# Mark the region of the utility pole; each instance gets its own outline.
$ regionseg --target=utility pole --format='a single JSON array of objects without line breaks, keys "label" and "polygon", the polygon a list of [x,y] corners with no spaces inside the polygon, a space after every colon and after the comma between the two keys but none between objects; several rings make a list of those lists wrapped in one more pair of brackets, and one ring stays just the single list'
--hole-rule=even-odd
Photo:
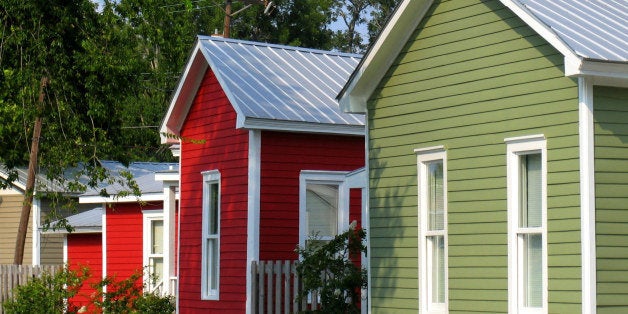
[{"label": "utility pole", "polygon": [[26,185],[25,190],[25,198],[23,203],[18,231],[16,239],[14,258],[14,264],[21,265],[23,262],[24,249],[28,226],[34,194],[35,172],[37,167],[39,143],[42,125],[42,113],[45,94],[45,88],[48,84],[48,77],[42,77],[40,84],[38,104],[37,105],[37,112],[33,132]]},{"label": "utility pole", "polygon": [[230,38],[230,29],[232,13],[232,2],[231,0],[227,0],[226,2],[225,9],[225,15],[223,33],[223,37],[226,38]]},{"label": "utility pole", "polygon": [[232,13],[232,0],[226,0],[225,7],[225,13],[223,33],[223,38],[230,38],[230,33],[231,21],[232,17],[241,12],[247,9],[253,5],[256,4],[265,6],[264,14],[269,14],[274,5],[272,1],[264,0],[241,0],[241,2],[248,4],[237,11]]}]

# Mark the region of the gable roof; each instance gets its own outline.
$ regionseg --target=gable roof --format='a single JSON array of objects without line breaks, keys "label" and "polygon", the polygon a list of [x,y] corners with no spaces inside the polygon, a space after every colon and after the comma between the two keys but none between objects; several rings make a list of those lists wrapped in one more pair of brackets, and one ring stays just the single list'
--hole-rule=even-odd
[{"label": "gable roof", "polygon": [[[222,38],[218,37],[199,36],[195,47],[174,95],[161,128],[161,133],[178,135],[206,70],[211,68],[237,114],[237,128],[282,130],[308,132],[364,135],[364,119],[362,115],[348,114],[339,110],[335,97],[347,80],[359,62],[361,56],[357,55]],[[162,143],[169,139],[162,136]]]},{"label": "gable roof", "polygon": [[[79,196],[79,203],[107,203],[122,202],[149,201],[163,200],[163,182],[156,175],[167,173],[173,173],[177,175],[178,163],[154,162],[131,162],[128,167],[116,162],[107,162],[102,165],[109,170],[115,182],[114,182],[91,189]],[[131,195],[120,197],[119,194],[130,189],[120,182],[126,182],[120,173],[122,171],[127,171],[132,174],[136,184],[141,192],[141,196],[137,197],[135,195]],[[104,197],[99,194],[103,188],[110,197]]]},{"label": "gable roof", "polygon": [[552,1],[542,0],[519,0],[510,2],[517,4],[528,11],[527,15],[532,15],[550,29],[572,50],[575,55],[584,59],[614,62],[628,62],[628,3],[624,0],[556,0]]},{"label": "gable roof", "polygon": [[[628,7],[625,0],[499,0],[561,53],[565,58],[565,76],[588,76],[597,78],[598,82],[604,82],[612,84],[628,85]],[[396,58],[407,41],[423,18],[434,0],[403,0],[398,6],[376,41],[370,48],[337,97],[344,112],[364,113],[366,109],[366,102]]]},{"label": "gable roof", "polygon": [[[70,216],[65,219],[67,220],[66,224],[70,226],[74,229],[71,233],[97,233],[102,232],[102,218],[103,212],[102,207],[98,207],[93,209]],[[55,221],[51,223],[52,227],[43,233],[59,233],[66,234],[69,232],[64,228],[60,228],[58,229],[53,227],[60,223],[59,221]]]}]

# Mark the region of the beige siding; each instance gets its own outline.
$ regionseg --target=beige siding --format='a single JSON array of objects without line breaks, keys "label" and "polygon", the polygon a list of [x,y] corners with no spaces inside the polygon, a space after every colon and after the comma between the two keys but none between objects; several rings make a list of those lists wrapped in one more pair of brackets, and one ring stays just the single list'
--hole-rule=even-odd
[{"label": "beige siding", "polygon": [[[5,193],[0,196],[0,264],[13,264],[14,255],[15,249],[16,239],[20,218],[23,199],[23,195],[19,193]],[[29,224],[25,246],[23,257],[23,264],[32,264],[32,219],[29,219]]]},{"label": "beige siding", "polygon": [[448,158],[449,279],[450,313],[507,313],[506,148],[504,138],[538,134],[546,135],[548,148],[549,290],[549,312],[564,313],[580,312],[580,282],[578,136],[578,94],[576,81],[564,77],[562,56],[497,1],[435,1],[434,5],[376,91],[368,104],[371,191],[371,253],[373,309],[375,313],[406,312],[416,313],[418,306],[418,252],[416,159],[413,149],[445,144]]}]

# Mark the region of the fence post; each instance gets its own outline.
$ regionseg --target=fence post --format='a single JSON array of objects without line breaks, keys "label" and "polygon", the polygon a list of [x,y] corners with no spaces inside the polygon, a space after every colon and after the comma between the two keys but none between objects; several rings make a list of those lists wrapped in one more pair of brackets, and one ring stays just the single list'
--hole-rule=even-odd
[{"label": "fence post", "polygon": [[264,314],[265,310],[264,304],[265,300],[265,289],[264,284],[265,262],[261,261],[259,262],[258,271],[258,289],[259,293],[258,304],[258,313],[260,314]]},{"label": "fence post", "polygon": [[290,298],[291,294],[290,283],[290,261],[285,260],[282,266],[283,270],[282,272],[284,277],[284,302],[283,307],[286,314],[290,313]]},{"label": "fence post", "polygon": [[258,285],[258,266],[257,261],[252,261],[251,264],[251,281],[252,279],[251,286],[251,309],[254,314],[257,308],[257,299],[258,295],[257,294],[259,293],[257,283]]}]

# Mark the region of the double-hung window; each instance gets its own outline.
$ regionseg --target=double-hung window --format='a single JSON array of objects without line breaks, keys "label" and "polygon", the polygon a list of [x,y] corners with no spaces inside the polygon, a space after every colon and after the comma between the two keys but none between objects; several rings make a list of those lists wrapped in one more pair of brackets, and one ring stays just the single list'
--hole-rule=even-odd
[{"label": "double-hung window", "polygon": [[143,212],[144,265],[147,267],[146,275],[144,280],[147,288],[150,292],[161,292],[163,288],[163,285],[167,283],[164,277],[163,261],[164,259],[163,251],[164,247],[163,230],[163,210],[147,210]]},{"label": "double-hung window", "polygon": [[220,266],[220,173],[217,171],[202,172],[203,177],[202,230],[202,246],[201,283],[202,287],[201,291],[203,299],[212,300],[219,300]]},{"label": "double-hung window", "polygon": [[419,207],[419,249],[420,305],[421,313],[448,313],[448,263],[447,258],[448,254],[447,219],[447,162],[444,147],[440,146],[414,150],[417,155]]},{"label": "double-hung window", "polygon": [[542,135],[506,139],[507,149],[508,228],[509,276],[509,307],[510,313],[547,313],[547,234],[546,215],[547,211],[546,180],[546,141]]},{"label": "double-hung window", "polygon": [[348,227],[349,213],[349,208],[347,193],[344,181],[346,177],[346,172],[318,171],[302,171],[300,178],[300,246],[311,245],[320,245],[333,239],[339,232]]}]

